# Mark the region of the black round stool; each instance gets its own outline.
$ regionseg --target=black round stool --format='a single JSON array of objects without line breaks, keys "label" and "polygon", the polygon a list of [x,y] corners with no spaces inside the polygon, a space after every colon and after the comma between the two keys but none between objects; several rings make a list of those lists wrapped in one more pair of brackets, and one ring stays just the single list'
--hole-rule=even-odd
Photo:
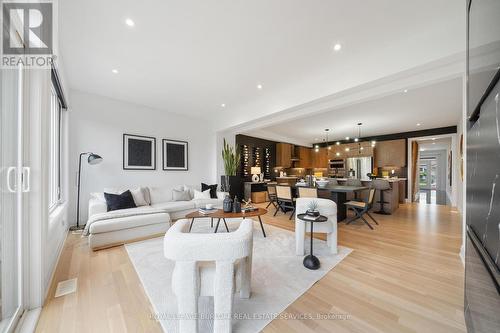
[{"label": "black round stool", "polygon": [[389,202],[384,201],[384,192],[391,189],[391,187],[389,181],[382,179],[375,179],[372,181],[372,185],[375,190],[378,190],[380,194],[379,201],[376,202],[380,204],[380,210],[375,212],[376,214],[391,215],[391,213],[385,211],[384,208],[384,204],[388,204]]}]

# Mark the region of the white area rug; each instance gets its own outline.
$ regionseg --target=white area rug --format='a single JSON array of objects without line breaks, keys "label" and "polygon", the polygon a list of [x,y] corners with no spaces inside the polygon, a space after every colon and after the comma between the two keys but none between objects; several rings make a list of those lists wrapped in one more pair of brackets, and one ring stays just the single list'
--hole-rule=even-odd
[{"label": "white area rug", "polygon": [[[306,269],[302,263],[303,257],[295,255],[295,233],[280,228],[264,225],[268,238],[263,237],[259,223],[254,222],[254,243],[252,281],[252,293],[250,299],[240,299],[239,294],[235,294],[234,301],[234,307],[233,332],[259,332],[270,322],[349,254],[353,250],[340,246],[338,255],[332,255],[329,251],[325,241],[314,239],[314,254],[321,260],[321,268],[315,271]],[[159,321],[164,331],[169,333],[178,332],[178,321],[174,319],[177,312],[176,298],[171,289],[171,275],[175,264],[163,257],[163,237],[125,245],[128,253],[155,311],[155,316]],[[208,313],[204,318],[210,318],[209,314],[213,312],[213,298],[207,297],[200,297],[199,308],[201,313]],[[192,232],[214,232],[210,227],[209,219],[197,219],[194,223]],[[200,332],[212,332],[213,323],[209,319],[200,321]],[[227,220],[230,231],[236,230],[239,225],[239,220]],[[222,220],[218,232],[226,232]]]}]

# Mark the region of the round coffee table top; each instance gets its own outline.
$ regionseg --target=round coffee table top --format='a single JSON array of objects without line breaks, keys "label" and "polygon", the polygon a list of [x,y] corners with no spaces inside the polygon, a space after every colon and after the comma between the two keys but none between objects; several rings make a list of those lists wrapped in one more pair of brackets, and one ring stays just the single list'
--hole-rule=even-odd
[{"label": "round coffee table top", "polygon": [[322,215],[318,216],[317,219],[308,219],[303,217],[308,216],[307,214],[298,214],[297,216],[301,221],[308,222],[324,222],[328,221],[328,218]]},{"label": "round coffee table top", "polygon": [[267,210],[263,208],[258,208],[257,210],[245,212],[236,213],[230,212],[231,213],[226,213],[221,209],[217,209],[216,211],[206,214],[204,214],[198,211],[190,213],[186,215],[186,218],[200,218],[204,217],[219,218],[233,218],[250,217],[259,216],[263,215],[267,213]]}]

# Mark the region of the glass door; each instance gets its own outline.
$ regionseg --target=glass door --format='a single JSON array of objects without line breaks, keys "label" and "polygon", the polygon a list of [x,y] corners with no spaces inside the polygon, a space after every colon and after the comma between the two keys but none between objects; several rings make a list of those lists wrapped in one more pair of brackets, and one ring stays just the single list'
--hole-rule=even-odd
[{"label": "glass door", "polygon": [[22,255],[21,251],[22,191],[21,181],[22,177],[22,144],[21,139],[22,117],[22,68],[16,69],[0,69],[0,89],[1,93],[0,104],[1,109],[0,116],[0,332],[8,332],[12,331],[22,312]]}]

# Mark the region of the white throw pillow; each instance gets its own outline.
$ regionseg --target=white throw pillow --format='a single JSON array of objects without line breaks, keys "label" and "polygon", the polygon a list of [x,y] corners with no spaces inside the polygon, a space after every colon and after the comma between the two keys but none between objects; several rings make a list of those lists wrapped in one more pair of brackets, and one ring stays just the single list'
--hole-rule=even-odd
[{"label": "white throw pillow", "polygon": [[210,189],[207,190],[202,192],[201,192],[197,190],[194,190],[194,199],[210,199]]},{"label": "white throw pillow", "polygon": [[132,195],[134,201],[137,207],[144,206],[148,205],[148,202],[146,201],[143,189],[141,187],[137,187],[139,188],[131,189],[130,191]]},{"label": "white throw pillow", "polygon": [[93,192],[91,193],[90,194],[91,198],[95,199],[101,202],[106,202],[105,200],[104,193],[102,192]]}]

